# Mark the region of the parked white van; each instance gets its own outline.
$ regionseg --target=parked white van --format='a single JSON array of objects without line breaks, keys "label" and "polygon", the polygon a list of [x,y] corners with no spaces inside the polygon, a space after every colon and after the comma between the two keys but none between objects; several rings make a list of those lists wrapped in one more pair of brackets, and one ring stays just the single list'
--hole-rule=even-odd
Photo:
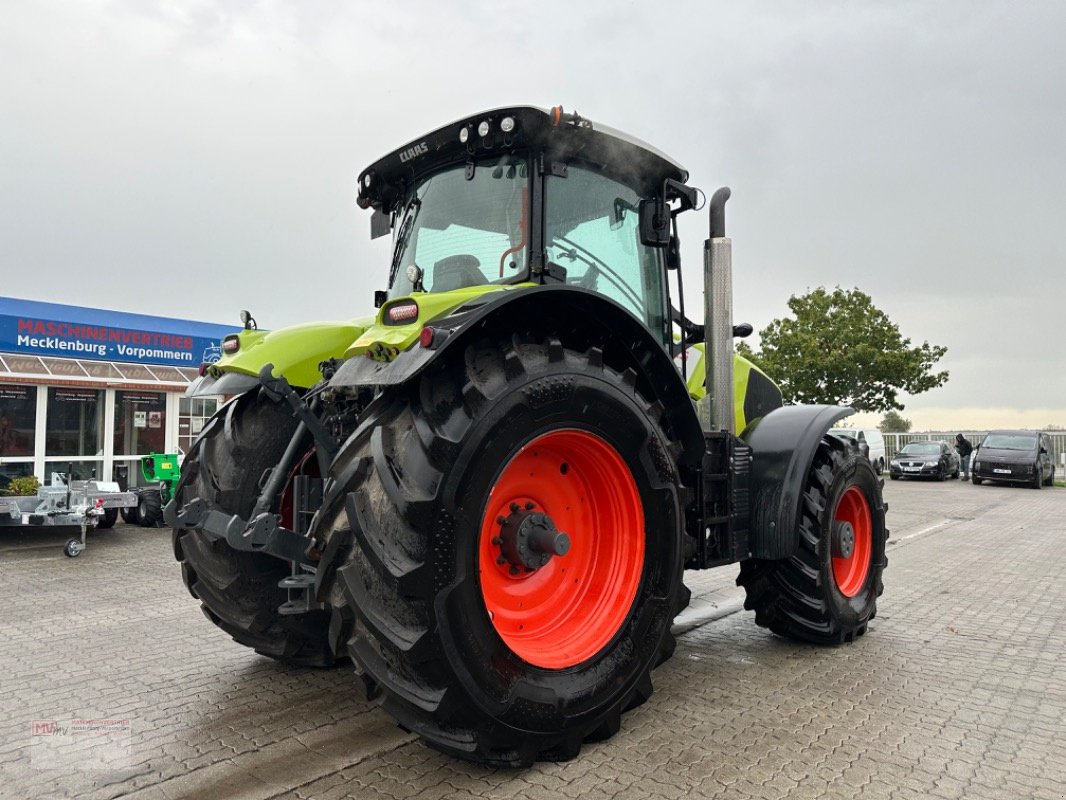
[{"label": "parked white van", "polygon": [[832,435],[853,439],[857,441],[860,451],[870,460],[875,472],[879,475],[883,473],[886,463],[885,443],[881,431],[875,428],[834,428],[828,432]]}]

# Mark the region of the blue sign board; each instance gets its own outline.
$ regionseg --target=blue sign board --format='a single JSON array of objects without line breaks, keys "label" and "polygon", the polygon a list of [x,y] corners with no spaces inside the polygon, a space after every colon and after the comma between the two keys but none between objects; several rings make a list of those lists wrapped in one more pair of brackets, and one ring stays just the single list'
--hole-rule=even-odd
[{"label": "blue sign board", "polygon": [[219,343],[224,336],[239,329],[238,325],[224,325],[0,297],[0,351],[32,355],[112,361],[154,365],[197,367],[203,362],[214,362],[220,357]]}]

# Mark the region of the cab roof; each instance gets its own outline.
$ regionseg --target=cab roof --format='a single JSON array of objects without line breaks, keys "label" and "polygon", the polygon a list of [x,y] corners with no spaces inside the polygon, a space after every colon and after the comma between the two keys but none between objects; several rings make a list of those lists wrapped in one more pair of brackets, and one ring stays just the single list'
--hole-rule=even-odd
[{"label": "cab roof", "polygon": [[390,208],[403,194],[406,188],[424,174],[443,166],[526,149],[545,154],[547,158],[564,162],[575,160],[629,181],[645,192],[655,192],[667,178],[685,183],[689,173],[676,161],[640,139],[572,113],[564,113],[561,106],[550,110],[532,106],[511,106],[489,110],[462,118],[411,141],[381,158],[359,173],[358,204],[363,207]]}]

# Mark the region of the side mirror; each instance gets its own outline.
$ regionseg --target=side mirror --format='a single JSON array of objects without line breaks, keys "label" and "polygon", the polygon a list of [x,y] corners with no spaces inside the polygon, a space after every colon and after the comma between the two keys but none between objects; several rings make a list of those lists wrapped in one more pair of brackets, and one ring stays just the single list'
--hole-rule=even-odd
[{"label": "side mirror", "polygon": [[646,246],[663,247],[670,243],[671,233],[669,207],[659,198],[642,199],[639,208],[639,216],[640,242]]},{"label": "side mirror", "polygon": [[376,209],[372,212],[371,221],[371,240],[376,239],[389,234],[391,230],[391,215]]}]

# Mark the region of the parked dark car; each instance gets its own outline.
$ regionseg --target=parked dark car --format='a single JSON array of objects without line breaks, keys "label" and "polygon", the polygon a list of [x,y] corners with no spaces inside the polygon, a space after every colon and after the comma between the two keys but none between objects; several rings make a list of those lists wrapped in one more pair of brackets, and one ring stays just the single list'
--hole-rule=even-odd
[{"label": "parked dark car", "polygon": [[890,479],[896,480],[902,477],[920,477],[944,480],[950,477],[958,478],[960,470],[960,459],[955,450],[944,440],[909,442],[889,461]]},{"label": "parked dark car", "polygon": [[1053,485],[1055,474],[1055,459],[1052,442],[1047,434],[1033,431],[1017,430],[998,430],[989,432],[974,452],[971,474],[973,483],[979,485],[986,480],[1023,484],[1038,488]]}]

